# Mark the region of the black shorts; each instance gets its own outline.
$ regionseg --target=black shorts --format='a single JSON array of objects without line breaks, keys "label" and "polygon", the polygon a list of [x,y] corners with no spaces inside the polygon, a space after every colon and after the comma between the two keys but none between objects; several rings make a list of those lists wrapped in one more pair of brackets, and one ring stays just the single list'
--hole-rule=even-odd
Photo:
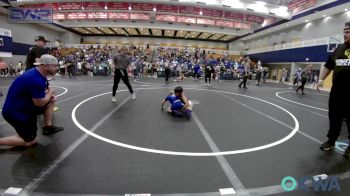
[{"label": "black shorts", "polygon": [[3,113],[2,113],[5,120],[12,126],[13,126],[19,136],[26,142],[30,142],[34,140],[36,138],[37,134],[37,115],[34,115],[30,118],[28,120],[22,121],[14,118],[14,116],[3,111]]},{"label": "black shorts", "polygon": [[31,116],[28,120],[21,120],[17,119],[15,115],[10,112],[8,112],[2,111],[3,116],[6,121],[12,126],[13,126],[19,136],[26,142],[30,142],[34,140],[36,138],[37,134],[37,115],[45,114],[43,113],[45,112],[47,105],[51,102],[48,102],[45,106],[36,108],[36,113]]}]

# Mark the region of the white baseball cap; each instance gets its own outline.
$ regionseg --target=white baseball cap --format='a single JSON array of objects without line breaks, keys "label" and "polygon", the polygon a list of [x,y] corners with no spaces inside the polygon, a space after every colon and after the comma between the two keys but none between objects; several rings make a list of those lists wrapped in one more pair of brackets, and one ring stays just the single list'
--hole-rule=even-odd
[{"label": "white baseball cap", "polygon": [[35,65],[58,65],[58,61],[57,58],[51,55],[48,54],[42,55],[39,60],[39,57],[34,64]]}]

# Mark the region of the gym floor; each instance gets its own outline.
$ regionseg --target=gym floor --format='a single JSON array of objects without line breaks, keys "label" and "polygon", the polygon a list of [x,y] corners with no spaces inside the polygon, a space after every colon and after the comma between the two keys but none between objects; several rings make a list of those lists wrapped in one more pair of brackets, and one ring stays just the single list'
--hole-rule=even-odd
[{"label": "gym floor", "polygon": [[[195,81],[189,78],[182,82],[175,82],[165,85],[164,78],[143,78],[139,80],[130,80],[137,96],[137,100],[131,100],[125,85],[121,82],[117,94],[117,103],[111,102],[112,77],[84,77],[71,79],[58,77],[49,83],[56,90],[58,111],[54,115],[54,125],[63,126],[65,130],[50,136],[43,136],[38,128],[38,145],[30,148],[0,149],[0,194],[10,187],[23,188],[22,193],[29,195],[119,195],[148,193],[154,195],[184,196],[221,195],[225,190],[236,195],[350,195],[350,161],[341,156],[348,142],[345,122],[335,152],[324,152],[319,149],[320,144],[327,140],[328,122],[327,110],[328,93],[305,89],[305,95],[298,94],[289,86],[267,83],[257,87],[252,80],[246,89],[238,89],[238,81],[212,82],[211,86],[205,86],[203,80]],[[341,192],[333,191],[324,193],[316,192],[309,186],[310,192],[298,190],[286,192],[281,188],[281,180],[287,176],[291,176],[297,179],[304,176],[309,177],[322,174],[338,176]],[[171,89],[179,85],[184,87],[184,92],[194,104],[193,115],[190,120],[174,117],[161,110],[161,102]],[[0,137],[13,135],[16,131],[0,116]],[[7,90],[13,79],[9,78],[1,78],[1,89],[5,96],[0,98],[0,105],[4,102]],[[42,127],[42,118],[38,118],[38,127]]]}]

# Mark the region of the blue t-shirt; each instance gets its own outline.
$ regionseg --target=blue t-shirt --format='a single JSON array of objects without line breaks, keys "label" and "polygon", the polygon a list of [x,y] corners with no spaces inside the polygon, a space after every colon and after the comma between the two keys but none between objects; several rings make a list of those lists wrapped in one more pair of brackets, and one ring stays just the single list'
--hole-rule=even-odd
[{"label": "blue t-shirt", "polygon": [[194,67],[194,73],[199,73],[200,67],[201,66],[197,65]]},{"label": "blue t-shirt", "polygon": [[36,111],[38,108],[34,103],[32,99],[41,99],[45,97],[45,91],[47,88],[48,83],[46,77],[43,76],[36,68],[32,68],[14,80],[9,89],[3,108],[3,112],[19,121],[25,121],[29,119],[34,115],[36,115]]},{"label": "blue t-shirt", "polygon": [[181,98],[179,98],[174,95],[171,95],[167,96],[165,100],[170,102],[171,104],[171,110],[178,110],[182,109],[182,108],[184,105],[180,99]]},{"label": "blue t-shirt", "polygon": [[165,99],[165,100],[170,102],[170,104],[173,104],[174,101],[178,99],[175,95],[168,95]]},{"label": "blue t-shirt", "polygon": [[208,63],[208,65],[215,66],[217,63],[218,62],[214,59],[210,59]]}]

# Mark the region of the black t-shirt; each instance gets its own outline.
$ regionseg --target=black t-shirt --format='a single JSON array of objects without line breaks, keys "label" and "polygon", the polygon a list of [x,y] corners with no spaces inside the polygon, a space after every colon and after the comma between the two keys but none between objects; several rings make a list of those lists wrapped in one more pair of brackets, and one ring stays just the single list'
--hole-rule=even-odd
[{"label": "black t-shirt", "polygon": [[304,71],[302,71],[300,75],[301,75],[301,79],[307,79],[308,78],[308,74],[305,69]]},{"label": "black t-shirt", "polygon": [[34,67],[36,66],[32,64],[36,63],[35,62],[35,59],[38,58],[39,58],[43,55],[47,53],[45,48],[37,46],[32,46],[34,47],[31,47],[29,52],[27,56],[26,65],[26,70],[28,70]]},{"label": "black t-shirt", "polygon": [[350,45],[342,44],[335,50],[333,54],[329,56],[325,65],[325,67],[331,70],[333,70],[333,85],[349,85],[350,83]]},{"label": "black t-shirt", "polygon": [[213,67],[209,65],[208,64],[205,68],[205,74],[209,74],[213,71]]}]

